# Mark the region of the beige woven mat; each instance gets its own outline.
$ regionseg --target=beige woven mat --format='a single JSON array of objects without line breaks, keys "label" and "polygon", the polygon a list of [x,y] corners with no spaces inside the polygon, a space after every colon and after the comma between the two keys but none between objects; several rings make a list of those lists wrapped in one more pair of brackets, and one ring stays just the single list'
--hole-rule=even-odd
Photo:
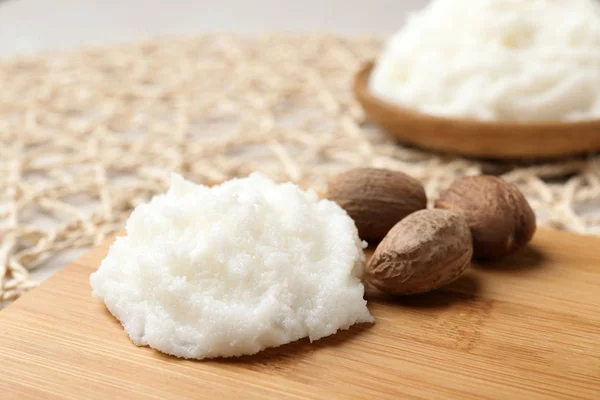
[{"label": "beige woven mat", "polygon": [[585,204],[600,199],[600,157],[577,158],[544,165],[514,166],[463,160],[398,146],[367,123],[350,90],[352,77],[363,61],[376,56],[383,42],[376,39],[347,39],[329,36],[268,36],[246,39],[222,34],[182,40],[170,40],[3,61],[0,65],[0,241],[0,300],[12,300],[34,285],[28,272],[62,250],[94,245],[120,228],[134,206],[167,188],[169,171],[176,170],[197,182],[217,181],[259,170],[278,180],[292,180],[322,190],[328,177],[348,167],[369,165],[403,170],[423,181],[431,198],[458,176],[494,172],[521,187],[539,216],[541,225],[585,233],[599,234],[599,216],[583,212]]}]

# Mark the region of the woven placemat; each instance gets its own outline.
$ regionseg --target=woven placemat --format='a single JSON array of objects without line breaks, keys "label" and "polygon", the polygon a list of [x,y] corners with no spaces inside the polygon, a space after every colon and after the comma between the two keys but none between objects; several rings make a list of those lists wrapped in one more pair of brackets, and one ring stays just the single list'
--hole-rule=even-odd
[{"label": "woven placemat", "polygon": [[219,34],[187,39],[176,39],[7,60],[0,64],[0,282],[0,300],[12,300],[36,284],[29,279],[29,271],[63,250],[94,245],[121,228],[133,207],[167,188],[170,171],[177,171],[196,182],[214,182],[260,170],[276,180],[291,180],[322,191],[329,176],[352,166],[373,166],[402,170],[423,181],[430,199],[459,176],[486,173],[498,174],[521,187],[538,215],[540,225],[598,235],[600,216],[585,213],[585,204],[600,200],[600,157],[590,156],[546,164],[515,165],[467,160],[400,146],[364,121],[364,114],[350,92],[353,75],[364,61],[375,57],[383,46],[381,39],[325,36],[290,36],[270,35],[248,38]]}]

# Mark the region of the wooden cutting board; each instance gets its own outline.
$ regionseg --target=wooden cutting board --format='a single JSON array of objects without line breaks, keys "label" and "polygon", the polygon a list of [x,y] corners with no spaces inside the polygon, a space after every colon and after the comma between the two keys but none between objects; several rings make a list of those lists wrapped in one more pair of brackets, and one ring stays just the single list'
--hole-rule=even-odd
[{"label": "wooden cutting board", "polygon": [[536,399],[540,398],[600,399],[600,239],[540,229],[530,247],[513,256],[492,264],[476,265],[461,279],[444,290],[416,297],[401,298],[369,297],[369,307],[376,320],[374,325],[360,325],[313,343],[304,340],[247,357],[201,361],[187,361],[164,355],[149,348],[138,348],[130,342],[119,324],[91,294],[88,275],[96,269],[107,250],[108,244],[101,246],[71,265],[0,313],[0,399],[264,399],[415,399]]}]

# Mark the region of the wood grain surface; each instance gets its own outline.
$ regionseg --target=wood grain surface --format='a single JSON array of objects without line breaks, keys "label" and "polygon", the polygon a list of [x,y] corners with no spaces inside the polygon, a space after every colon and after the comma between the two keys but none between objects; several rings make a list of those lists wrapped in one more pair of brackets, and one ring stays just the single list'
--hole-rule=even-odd
[{"label": "wood grain surface", "polygon": [[97,248],[0,312],[0,396],[1,400],[26,399],[438,399],[600,399],[600,239],[540,229],[531,246],[508,258],[491,264],[474,265],[464,277],[446,289],[421,296],[398,298],[369,294],[369,307],[376,320],[375,324],[360,325],[313,343],[303,340],[247,357],[201,361],[181,360],[131,343],[118,323],[98,300],[91,297],[89,278],[107,251],[108,243]]},{"label": "wood grain surface", "polygon": [[357,73],[354,85],[354,92],[357,99],[361,104],[369,120],[402,142],[437,151],[494,159],[516,159],[521,158],[548,159],[600,150],[600,120],[572,122],[535,122],[529,123],[482,121],[434,116],[384,101],[371,94],[368,85],[368,80],[374,64],[370,61]]}]

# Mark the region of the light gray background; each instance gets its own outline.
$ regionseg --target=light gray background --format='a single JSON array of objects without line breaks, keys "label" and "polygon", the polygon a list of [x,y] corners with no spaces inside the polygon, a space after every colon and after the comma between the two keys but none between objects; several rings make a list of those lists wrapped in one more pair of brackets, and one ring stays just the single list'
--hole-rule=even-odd
[{"label": "light gray background", "polygon": [[[232,32],[249,34],[268,31],[338,33],[348,35],[371,34],[386,36],[400,28],[408,12],[423,7],[429,0],[305,0],[287,1],[265,0],[218,0],[214,1],[172,0],[0,0],[0,59],[14,55],[56,50],[69,50],[84,45],[105,45],[169,35],[191,35],[204,32]],[[88,250],[82,249],[62,253],[32,272],[33,279],[44,280]]]},{"label": "light gray background", "polygon": [[224,31],[244,33],[252,33],[277,30],[291,32],[331,32],[354,35],[363,33],[387,35],[399,29],[408,12],[419,8],[426,4],[427,0],[307,0],[282,1],[270,0],[197,0],[0,0],[0,56],[16,53],[28,53],[37,51],[74,48],[83,44],[103,44],[135,40],[167,35],[184,35],[212,31]]}]

